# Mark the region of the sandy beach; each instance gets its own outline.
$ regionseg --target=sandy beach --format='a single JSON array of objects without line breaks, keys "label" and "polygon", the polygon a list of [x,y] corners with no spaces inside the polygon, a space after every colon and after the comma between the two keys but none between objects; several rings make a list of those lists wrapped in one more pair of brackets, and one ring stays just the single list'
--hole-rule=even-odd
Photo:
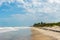
[{"label": "sandy beach", "polygon": [[33,40],[57,40],[55,38],[45,35],[34,29],[31,29],[32,33],[31,38]]},{"label": "sandy beach", "polygon": [[[50,34],[48,35],[43,34],[42,32],[47,33],[50,31],[46,32],[40,29],[34,28],[33,27],[22,27],[21,29],[20,27],[5,27],[5,28],[0,28],[0,40],[56,40],[56,38],[49,36]],[[42,31],[42,32],[41,31]]]}]

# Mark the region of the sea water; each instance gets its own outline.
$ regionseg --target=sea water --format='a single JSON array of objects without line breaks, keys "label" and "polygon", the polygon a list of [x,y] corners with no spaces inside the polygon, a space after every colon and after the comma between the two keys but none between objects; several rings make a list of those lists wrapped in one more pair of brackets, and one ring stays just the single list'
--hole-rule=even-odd
[{"label": "sea water", "polygon": [[18,27],[13,28],[9,27],[11,28],[0,28],[0,40],[31,40],[31,29],[26,27],[27,28],[16,28]]}]

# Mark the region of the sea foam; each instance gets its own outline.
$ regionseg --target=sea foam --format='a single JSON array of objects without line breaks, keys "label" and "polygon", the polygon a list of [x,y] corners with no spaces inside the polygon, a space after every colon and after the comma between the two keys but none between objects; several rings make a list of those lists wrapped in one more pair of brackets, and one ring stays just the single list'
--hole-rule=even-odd
[{"label": "sea foam", "polygon": [[0,27],[0,33],[4,32],[15,31],[22,29],[32,28],[30,27]]}]

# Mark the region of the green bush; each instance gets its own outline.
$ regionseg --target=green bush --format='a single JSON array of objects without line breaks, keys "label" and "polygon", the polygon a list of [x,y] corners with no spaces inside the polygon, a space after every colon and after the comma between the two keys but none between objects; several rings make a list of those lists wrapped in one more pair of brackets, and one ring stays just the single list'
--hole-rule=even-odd
[{"label": "green bush", "polygon": [[42,22],[40,23],[36,23],[32,26],[37,27],[53,27],[54,25],[59,26],[60,26],[60,22],[54,23],[46,23]]}]

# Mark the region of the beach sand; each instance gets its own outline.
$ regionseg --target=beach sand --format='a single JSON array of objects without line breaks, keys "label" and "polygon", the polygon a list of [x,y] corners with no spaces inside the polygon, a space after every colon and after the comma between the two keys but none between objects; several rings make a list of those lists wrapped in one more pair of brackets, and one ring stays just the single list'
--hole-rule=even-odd
[{"label": "beach sand", "polygon": [[31,38],[31,40],[57,40],[55,38],[45,35],[41,33],[34,29],[31,29],[32,33]]}]

